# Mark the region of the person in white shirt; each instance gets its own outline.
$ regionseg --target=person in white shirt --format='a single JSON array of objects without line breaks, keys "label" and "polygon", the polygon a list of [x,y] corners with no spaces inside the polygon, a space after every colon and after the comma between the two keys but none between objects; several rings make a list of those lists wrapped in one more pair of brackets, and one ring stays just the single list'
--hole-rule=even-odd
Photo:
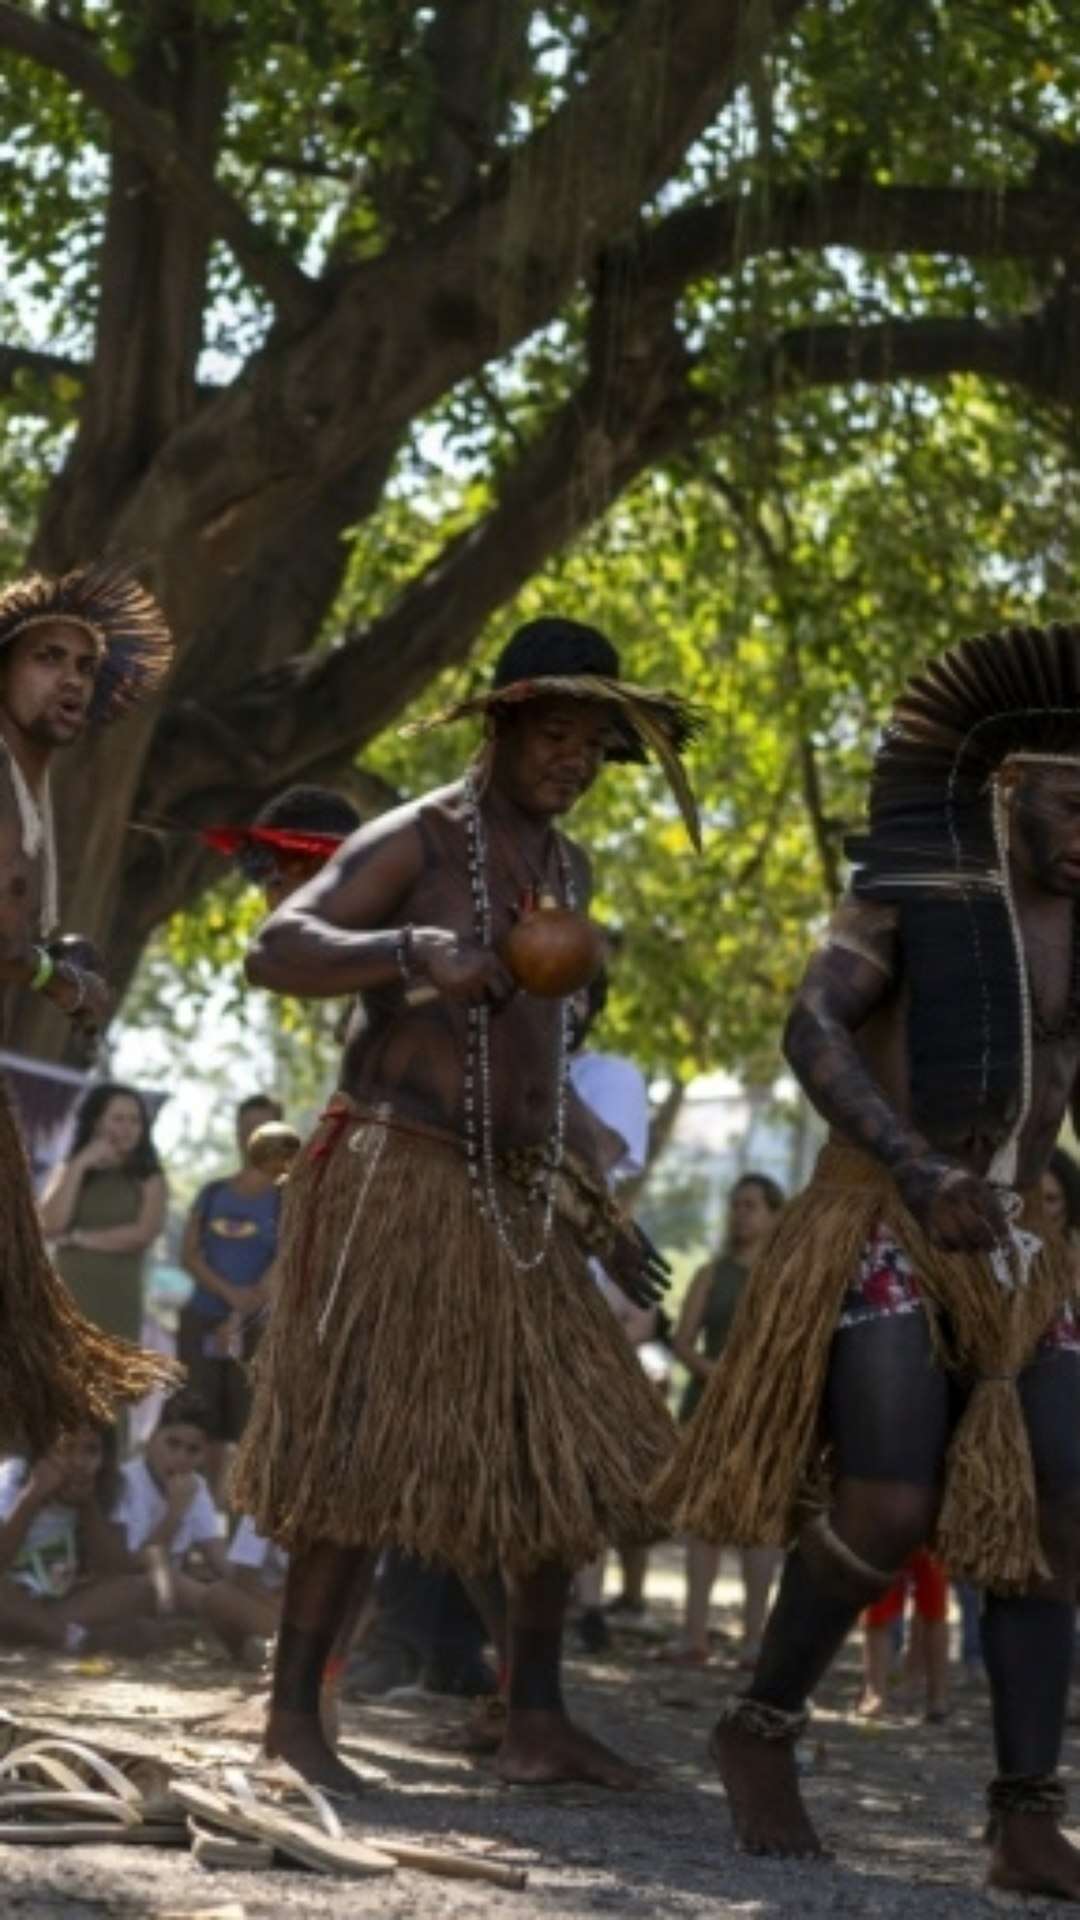
[{"label": "person in white shirt", "polygon": [[211,1572],[221,1578],[227,1570],[223,1517],[214,1503],[201,1469],[207,1450],[207,1413],[200,1399],[188,1389],[181,1389],[164,1404],[157,1426],[143,1453],[131,1459],[121,1468],[119,1493],[112,1517],[123,1531],[131,1565],[148,1568],[160,1582],[167,1568],[172,1574],[174,1603],[188,1611],[191,1582],[183,1582],[180,1574],[190,1554],[197,1548]]},{"label": "person in white shirt", "polygon": [[130,1571],[122,1540],[106,1518],[114,1473],[111,1432],[88,1424],[64,1436],[36,1460],[12,1455],[0,1461],[0,1640],[74,1652],[116,1643],[119,1635],[129,1648],[138,1638],[138,1616],[152,1616],[158,1609],[154,1585],[146,1574]]}]

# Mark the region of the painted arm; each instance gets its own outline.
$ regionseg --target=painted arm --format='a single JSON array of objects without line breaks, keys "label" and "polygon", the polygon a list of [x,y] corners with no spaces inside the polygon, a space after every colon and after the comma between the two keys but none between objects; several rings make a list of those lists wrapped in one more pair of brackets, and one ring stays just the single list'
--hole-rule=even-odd
[{"label": "painted arm", "polygon": [[[424,869],[427,856],[422,831],[413,813],[398,812],[364,826],[305,887],[298,890],[259,928],[246,959],[247,978],[255,985],[303,997],[342,997],[402,983],[399,964],[401,911]],[[502,1002],[515,990],[496,955],[441,927],[413,927],[408,946],[409,976],[419,985],[426,983],[451,1000]]]},{"label": "painted arm", "polygon": [[[889,1170],[906,1205],[936,1243],[951,1250],[978,1251],[994,1246],[1007,1231],[997,1200],[989,1184],[935,1149],[895,1108],[858,1052],[855,1035],[872,1013],[893,997],[899,980],[895,929],[883,926],[880,909],[867,908],[862,941],[830,941],[812,960],[790,1013],[784,1036],[784,1054],[813,1105],[839,1134],[874,1157]],[[849,927],[855,923],[858,907],[845,908]]]}]

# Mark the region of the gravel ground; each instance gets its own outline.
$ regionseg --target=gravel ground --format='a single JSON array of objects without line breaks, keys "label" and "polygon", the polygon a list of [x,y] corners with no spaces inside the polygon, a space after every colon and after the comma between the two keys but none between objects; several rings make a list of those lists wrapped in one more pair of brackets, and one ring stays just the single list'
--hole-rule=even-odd
[{"label": "gravel ground", "polygon": [[[297,1872],[209,1872],[181,1853],[108,1846],[78,1849],[0,1846],[0,1914],[71,1920],[103,1915],[270,1920],[280,1915],[427,1920],[566,1920],[608,1912],[632,1920],[669,1916],[735,1917],[855,1915],[966,1920],[992,1911],[981,1892],[981,1787],[990,1769],[986,1699],[980,1689],[960,1693],[945,1727],[928,1728],[912,1713],[869,1727],[850,1715],[856,1679],[853,1646],[822,1693],[807,1754],[807,1800],[839,1858],[828,1864],[756,1862],[733,1853],[723,1794],[703,1769],[704,1744],[717,1691],[736,1675],[721,1638],[716,1672],[688,1676],[649,1662],[644,1642],[627,1634],[605,1662],[571,1661],[571,1693],[580,1716],[630,1756],[657,1769],[650,1790],[617,1797],[585,1789],[507,1790],[486,1773],[435,1744],[439,1730],[461,1716],[455,1705],[426,1697],[346,1709],[344,1747],[383,1775],[353,1831],[449,1844],[528,1869],[528,1887],[519,1893],[399,1872],[393,1879],[344,1882]],[[251,1745],[225,1736],[217,1721],[244,1701],[226,1670],[192,1651],[148,1667],[118,1662],[96,1675],[75,1664],[8,1654],[0,1659],[0,1702],[12,1713],[51,1720],[86,1739],[144,1748],[207,1781],[224,1762],[251,1757]],[[1068,1761],[1075,1766],[1077,1736],[1070,1730]]]}]

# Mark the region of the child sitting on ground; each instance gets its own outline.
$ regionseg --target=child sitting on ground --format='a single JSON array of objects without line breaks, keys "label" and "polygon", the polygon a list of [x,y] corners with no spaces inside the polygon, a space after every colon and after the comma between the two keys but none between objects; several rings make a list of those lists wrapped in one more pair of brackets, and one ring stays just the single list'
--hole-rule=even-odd
[{"label": "child sitting on ground", "polygon": [[130,1565],[148,1571],[154,1578],[167,1611],[201,1612],[200,1583],[187,1579],[184,1565],[196,1548],[212,1574],[222,1577],[227,1569],[223,1521],[200,1469],[207,1453],[208,1413],[199,1396],[185,1387],[171,1396],[162,1409],[157,1426],[142,1454],[132,1458],[120,1469],[118,1498],[112,1516],[124,1534]]},{"label": "child sitting on ground", "polygon": [[242,1517],[228,1551],[226,1577],[204,1591],[201,1619],[213,1626],[232,1656],[243,1664],[257,1671],[266,1664],[269,1641],[276,1635],[280,1622],[281,1604],[289,1557],[282,1548],[258,1534],[250,1517]]},{"label": "child sitting on ground", "polygon": [[9,1642],[28,1643],[74,1653],[117,1644],[131,1651],[139,1644],[139,1616],[150,1617],[158,1610],[154,1582],[144,1573],[132,1571],[120,1536],[107,1517],[115,1485],[115,1431],[87,1425],[61,1437],[47,1453],[32,1461],[16,1455],[0,1461],[0,1638]]},{"label": "child sitting on ground", "polygon": [[948,1581],[944,1569],[927,1549],[920,1549],[909,1558],[898,1582],[864,1613],[864,1690],[857,1710],[863,1718],[879,1718],[887,1709],[894,1636],[898,1624],[903,1621],[907,1594],[910,1586],[914,1601],[907,1675],[913,1681],[921,1672],[926,1688],[925,1718],[929,1724],[943,1723],[948,1713]]}]

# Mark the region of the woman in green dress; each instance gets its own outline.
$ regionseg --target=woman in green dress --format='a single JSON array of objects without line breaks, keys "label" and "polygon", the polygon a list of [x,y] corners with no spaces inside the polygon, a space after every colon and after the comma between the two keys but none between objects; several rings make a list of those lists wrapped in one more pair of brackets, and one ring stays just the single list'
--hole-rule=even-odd
[{"label": "woman in green dress", "polygon": [[167,1192],[159,1157],[151,1139],[149,1118],[142,1098],[134,1089],[114,1083],[103,1083],[90,1089],[79,1107],[71,1155],[51,1172],[42,1194],[41,1209],[45,1236],[55,1243],[57,1266],[84,1315],[107,1332],[140,1342],[143,1316],[143,1268],[147,1251],[163,1229]]},{"label": "woman in green dress", "polygon": [[[697,1272],[687,1293],[670,1344],[690,1375],[679,1410],[680,1423],[690,1419],[728,1336],[735,1309],[751,1266],[768,1238],[785,1198],[778,1184],[766,1175],[750,1172],[736,1181],[729,1198],[727,1239],[717,1255]],[[664,1650],[661,1657],[675,1664],[698,1667],[709,1661],[708,1622],[711,1593],[719,1567],[720,1549],[698,1539],[687,1540],[687,1584],[683,1638],[676,1647]],[[741,1554],[744,1591],[742,1662],[751,1663],[763,1628],[771,1583],[780,1555],[772,1548],[750,1548]]]}]

